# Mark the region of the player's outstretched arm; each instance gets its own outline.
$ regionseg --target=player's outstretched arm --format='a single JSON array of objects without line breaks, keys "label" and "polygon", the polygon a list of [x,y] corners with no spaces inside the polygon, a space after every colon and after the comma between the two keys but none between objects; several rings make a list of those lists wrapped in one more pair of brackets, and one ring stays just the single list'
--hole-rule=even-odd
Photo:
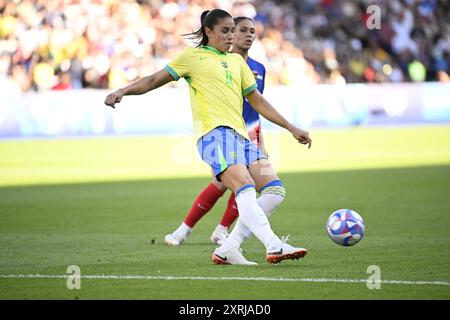
[{"label": "player's outstretched arm", "polygon": [[266,99],[262,96],[258,90],[255,90],[248,95],[246,97],[251,105],[257,112],[270,121],[286,129],[291,132],[295,139],[299,141],[302,144],[308,145],[310,149],[312,141],[310,137],[308,132],[297,127],[293,125],[282,116]]},{"label": "player's outstretched arm", "polygon": [[124,95],[140,95],[160,87],[175,79],[164,69],[149,76],[144,77],[124,87],[119,89],[108,95],[105,99],[104,103],[109,106],[115,109],[115,103],[119,103]]}]

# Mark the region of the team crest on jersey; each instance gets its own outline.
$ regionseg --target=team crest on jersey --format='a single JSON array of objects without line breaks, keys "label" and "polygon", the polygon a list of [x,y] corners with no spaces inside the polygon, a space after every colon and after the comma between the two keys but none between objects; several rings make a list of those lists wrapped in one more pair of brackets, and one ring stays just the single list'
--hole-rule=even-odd
[{"label": "team crest on jersey", "polygon": [[228,67],[228,65],[226,61],[222,61],[222,65],[226,70]]}]

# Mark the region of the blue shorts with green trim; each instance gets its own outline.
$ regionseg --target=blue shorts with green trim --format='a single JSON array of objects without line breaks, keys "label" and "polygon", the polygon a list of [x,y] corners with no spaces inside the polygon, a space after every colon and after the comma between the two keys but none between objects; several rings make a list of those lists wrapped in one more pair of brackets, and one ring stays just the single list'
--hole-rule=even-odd
[{"label": "blue shorts with green trim", "polygon": [[244,164],[248,166],[253,162],[262,159],[267,159],[266,155],[253,143],[240,135],[237,131],[229,127],[222,126],[214,129],[200,138],[197,143],[197,147],[200,155],[203,160],[212,167],[214,174],[219,182],[220,180],[220,174],[226,170],[230,166],[234,164]]}]

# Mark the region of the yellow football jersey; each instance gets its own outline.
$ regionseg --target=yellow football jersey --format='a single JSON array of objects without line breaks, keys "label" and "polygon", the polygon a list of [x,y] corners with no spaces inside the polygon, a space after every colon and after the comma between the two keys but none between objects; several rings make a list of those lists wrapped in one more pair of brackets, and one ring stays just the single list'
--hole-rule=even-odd
[{"label": "yellow football jersey", "polygon": [[187,47],[164,68],[176,81],[184,77],[190,88],[190,95],[196,140],[218,126],[227,126],[232,128],[248,139],[247,130],[242,116],[243,98],[257,88],[254,76],[244,59],[239,54],[231,53],[224,53],[210,46],[203,46],[196,48]]}]

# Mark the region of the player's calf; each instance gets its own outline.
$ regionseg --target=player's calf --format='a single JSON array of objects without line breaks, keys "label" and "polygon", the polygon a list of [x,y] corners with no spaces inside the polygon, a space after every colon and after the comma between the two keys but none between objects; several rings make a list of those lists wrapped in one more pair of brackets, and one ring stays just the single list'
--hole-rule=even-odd
[{"label": "player's calf", "polygon": [[281,204],[285,198],[286,192],[281,180],[273,180],[264,186],[260,191],[260,196],[257,200],[259,205],[263,210],[267,217],[269,218]]}]

